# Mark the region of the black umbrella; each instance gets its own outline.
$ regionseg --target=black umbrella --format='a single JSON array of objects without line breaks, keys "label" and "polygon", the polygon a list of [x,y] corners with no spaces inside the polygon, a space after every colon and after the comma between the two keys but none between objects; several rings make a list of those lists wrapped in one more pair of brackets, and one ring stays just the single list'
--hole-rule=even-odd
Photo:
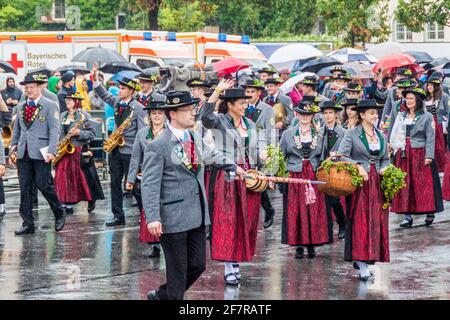
[{"label": "black umbrella", "polygon": [[342,63],[336,59],[331,57],[321,57],[310,61],[306,63],[302,66],[300,71],[305,72],[309,72],[316,73],[320,70],[327,67],[335,65],[342,65]]},{"label": "black umbrella", "polygon": [[17,75],[17,72],[15,68],[9,63],[3,60],[0,60],[0,71],[3,71],[5,73],[13,73]]},{"label": "black umbrella", "polygon": [[142,70],[140,67],[133,63],[129,62],[115,62],[111,63],[105,63],[98,69],[104,73],[115,74],[122,71],[137,71],[141,72]]},{"label": "black umbrella", "polygon": [[159,72],[159,67],[149,67],[151,68],[147,68],[142,71],[143,73],[148,74],[157,75]]},{"label": "black umbrella", "polygon": [[433,61],[433,59],[427,52],[417,51],[407,51],[403,53],[410,55],[416,59],[416,64],[425,63]]},{"label": "black umbrella", "polygon": [[444,58],[439,58],[427,63],[423,65],[422,65],[426,70],[439,66],[443,65],[449,62],[450,62],[450,59],[443,57]]},{"label": "black umbrella", "polygon": [[53,72],[52,70],[46,67],[40,67],[42,68],[33,69],[28,71],[28,72],[33,73],[40,73],[44,74],[49,78]]},{"label": "black umbrella", "polygon": [[72,62],[85,62],[91,64],[98,64],[118,62],[128,62],[119,52],[109,49],[105,48],[98,47],[100,48],[89,48],[80,52],[72,58]]},{"label": "black umbrella", "polygon": [[90,73],[90,70],[87,68],[83,66],[77,65],[68,65],[60,67],[59,67],[55,70],[58,71],[62,74],[66,73],[68,71],[72,71],[75,73],[86,74]]}]

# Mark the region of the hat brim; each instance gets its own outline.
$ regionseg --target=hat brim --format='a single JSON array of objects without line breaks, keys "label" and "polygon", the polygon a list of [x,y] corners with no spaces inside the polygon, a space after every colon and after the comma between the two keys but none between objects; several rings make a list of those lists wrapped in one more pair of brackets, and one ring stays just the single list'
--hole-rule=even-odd
[{"label": "hat brim", "polygon": [[220,99],[227,101],[231,100],[246,99],[250,99],[253,97],[249,96],[244,95],[244,96],[231,97],[227,97],[221,96]]},{"label": "hat brim", "polygon": [[318,85],[321,83],[319,82],[310,83],[312,82],[306,82],[306,83],[302,81],[297,82],[304,85]]},{"label": "hat brim", "polygon": [[140,80],[141,81],[154,82],[154,83],[158,82],[157,80],[153,79],[146,78],[142,77],[137,77],[136,79]]},{"label": "hat brim", "polygon": [[194,105],[201,101],[202,100],[197,98],[190,101],[173,105],[168,105],[166,104],[161,106],[159,109],[175,109],[181,107],[190,105]]},{"label": "hat brim", "polygon": [[355,111],[363,111],[367,110],[372,109],[378,110],[383,108],[385,106],[382,104],[378,104],[375,106],[359,106],[353,107],[350,109],[355,109]]},{"label": "hat brim", "polygon": [[344,88],[343,91],[352,92],[360,92],[365,91],[361,88],[362,89],[356,89]]},{"label": "hat brim", "polygon": [[127,83],[121,80],[118,80],[117,82],[122,85],[127,87],[136,91],[140,91],[138,89],[128,85]]},{"label": "hat brim", "polygon": [[47,81],[38,81],[32,80],[34,81],[22,81],[18,83],[23,86],[24,85],[34,83],[39,84],[43,84],[49,82]]},{"label": "hat brim", "polygon": [[324,110],[330,109],[335,110],[337,112],[343,111],[344,109],[344,108],[337,106],[330,107],[332,106],[328,107],[321,107],[321,112],[326,111]]},{"label": "hat brim", "polygon": [[64,99],[81,100],[79,101],[84,100],[86,100],[84,98],[80,97],[81,98],[69,96],[65,96]]},{"label": "hat brim", "polygon": [[243,85],[241,86],[245,89],[246,88],[254,88],[260,90],[264,90],[265,88],[264,86],[252,85]]},{"label": "hat brim", "polygon": [[410,89],[405,89],[404,91],[403,89],[402,95],[405,99],[408,93],[411,93],[420,97],[422,100],[426,98],[426,95],[424,95],[418,92],[416,92]]}]

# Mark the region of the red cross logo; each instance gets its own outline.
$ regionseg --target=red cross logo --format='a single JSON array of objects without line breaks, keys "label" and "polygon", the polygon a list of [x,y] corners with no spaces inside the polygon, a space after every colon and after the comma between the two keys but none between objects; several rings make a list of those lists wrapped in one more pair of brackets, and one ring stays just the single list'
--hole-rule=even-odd
[{"label": "red cross logo", "polygon": [[11,60],[6,62],[10,63],[15,69],[17,73],[19,68],[23,68],[24,64],[24,61],[22,61],[18,60],[17,53],[12,53],[11,56]]}]

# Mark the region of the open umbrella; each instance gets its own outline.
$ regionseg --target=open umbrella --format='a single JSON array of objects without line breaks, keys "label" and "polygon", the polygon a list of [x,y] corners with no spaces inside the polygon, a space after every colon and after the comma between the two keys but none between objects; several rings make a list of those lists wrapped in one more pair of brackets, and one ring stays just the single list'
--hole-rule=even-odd
[{"label": "open umbrella", "polygon": [[316,73],[323,68],[335,65],[342,65],[342,63],[336,59],[331,57],[322,57],[310,61],[304,64],[301,69],[300,71],[305,72],[311,72]]},{"label": "open umbrella", "polygon": [[15,68],[9,63],[3,60],[0,60],[0,72],[7,73],[12,73],[17,74],[17,72]]},{"label": "open umbrella", "polygon": [[38,68],[27,71],[31,73],[36,73],[38,72],[44,74],[49,78],[53,72],[52,70],[46,67],[40,67],[42,68]]},{"label": "open umbrella", "polygon": [[135,64],[130,62],[114,62],[110,63],[104,63],[104,64],[100,66],[99,70],[105,73],[114,74],[115,74],[122,71],[137,71],[142,72],[141,68]]},{"label": "open umbrella", "polygon": [[450,62],[450,59],[449,59],[445,57],[441,57],[443,58],[439,58],[425,64],[424,67],[425,69],[429,69],[445,65],[446,63]]},{"label": "open umbrella", "polygon": [[132,79],[139,75],[141,73],[137,71],[122,71],[113,75],[110,79],[112,81],[122,80],[123,78],[127,78]]},{"label": "open umbrella", "polygon": [[344,64],[344,70],[345,68],[353,79],[371,79],[375,77],[375,73],[372,71],[372,67],[360,61],[354,61],[356,62],[351,62]]},{"label": "open umbrella", "polygon": [[389,55],[396,53],[400,53],[404,51],[404,47],[400,44],[396,42],[383,42],[385,43],[380,43],[373,46],[369,48],[366,52],[371,55],[375,56],[376,58],[381,59]]},{"label": "open umbrella", "polygon": [[315,74],[310,72],[303,72],[305,73],[301,73],[289,79],[280,86],[280,89],[283,94],[289,94],[297,83],[302,80],[307,76],[315,76]]},{"label": "open umbrella", "polygon": [[268,63],[272,65],[279,70],[285,68],[293,69],[292,68],[297,60],[303,60],[323,56],[323,54],[321,51],[310,45],[304,44],[291,44],[282,47],[276,50],[270,57]]},{"label": "open umbrella", "polygon": [[384,57],[373,67],[373,71],[377,72],[377,71],[381,69],[384,71],[390,72],[394,69],[399,67],[406,66],[414,65],[415,64],[415,60],[416,59],[411,56],[401,53],[395,53],[397,54],[392,54]]},{"label": "open umbrella", "polygon": [[215,63],[213,63],[213,67],[218,74],[219,78],[220,78],[226,75],[231,74],[243,69],[247,68],[251,66],[252,65],[239,59],[233,58],[227,58]]},{"label": "open umbrella", "polygon": [[377,58],[360,50],[352,48],[343,48],[338,50],[334,51],[327,55],[327,56],[332,57],[343,63],[358,61],[366,62],[368,64],[379,62]]},{"label": "open umbrella", "polygon": [[73,64],[72,65],[68,65],[62,66],[57,68],[56,71],[58,71],[62,74],[67,72],[68,71],[72,71],[75,73],[86,74],[90,73],[90,71],[87,67]]},{"label": "open umbrella", "polygon": [[118,52],[114,50],[109,49],[100,47],[96,48],[89,48],[80,52],[72,58],[71,62],[85,62],[91,64],[97,64],[117,62],[127,62],[127,60]]},{"label": "open umbrella", "polygon": [[417,51],[405,51],[404,54],[410,55],[416,59],[415,63],[418,64],[423,63],[427,63],[433,61],[433,59],[427,52]]}]

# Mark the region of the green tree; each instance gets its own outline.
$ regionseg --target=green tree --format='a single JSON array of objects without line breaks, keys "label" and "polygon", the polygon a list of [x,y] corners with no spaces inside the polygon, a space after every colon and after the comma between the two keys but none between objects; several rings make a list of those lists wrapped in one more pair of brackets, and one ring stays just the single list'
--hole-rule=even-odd
[{"label": "green tree", "polygon": [[40,8],[48,8],[51,4],[51,0],[18,0],[12,1],[0,0],[0,31],[21,31],[41,29],[41,24],[39,20],[40,18],[37,13],[41,12]]},{"label": "green tree", "polygon": [[342,35],[345,43],[354,47],[357,42],[365,43],[371,41],[374,37],[378,40],[383,41],[387,39],[390,32],[390,28],[388,23],[387,14],[388,0],[318,0],[317,3],[319,16],[325,21],[329,33],[338,36]]},{"label": "green tree", "polygon": [[432,1],[428,0],[400,0],[397,8],[395,12],[396,19],[400,22],[406,25],[408,29],[414,32],[418,32],[423,31],[426,23],[432,23],[436,22],[441,25],[450,26],[450,0],[436,0]]},{"label": "green tree", "polygon": [[115,17],[121,8],[115,3],[109,0],[66,0],[66,6],[75,5],[80,8],[81,16],[81,21],[80,30],[100,30],[115,29]]},{"label": "green tree", "polygon": [[162,30],[184,32],[192,31],[196,31],[206,26],[206,21],[205,14],[203,10],[199,1],[187,1],[182,4],[178,6],[173,7],[169,4],[166,4],[161,8],[159,16],[159,26]]}]

